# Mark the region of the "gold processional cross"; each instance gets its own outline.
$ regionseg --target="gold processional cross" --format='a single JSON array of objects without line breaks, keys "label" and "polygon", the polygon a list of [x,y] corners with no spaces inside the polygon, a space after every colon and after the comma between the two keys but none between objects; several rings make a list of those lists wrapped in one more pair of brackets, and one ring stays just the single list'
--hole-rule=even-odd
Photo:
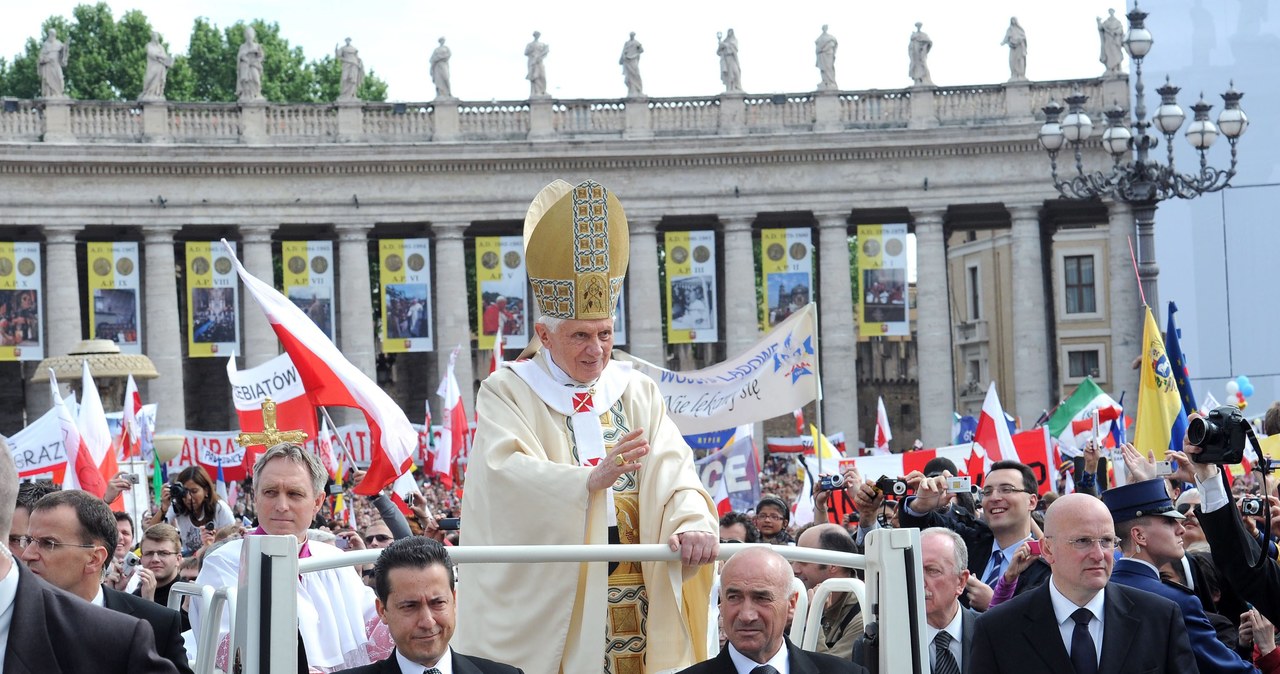
[{"label": "gold processional cross", "polygon": [[281,443],[303,443],[308,439],[308,435],[303,431],[299,430],[281,431],[276,427],[277,421],[276,403],[268,397],[264,397],[261,409],[263,421],[263,430],[259,432],[240,432],[236,439],[236,443],[242,447],[262,445],[268,448]]}]

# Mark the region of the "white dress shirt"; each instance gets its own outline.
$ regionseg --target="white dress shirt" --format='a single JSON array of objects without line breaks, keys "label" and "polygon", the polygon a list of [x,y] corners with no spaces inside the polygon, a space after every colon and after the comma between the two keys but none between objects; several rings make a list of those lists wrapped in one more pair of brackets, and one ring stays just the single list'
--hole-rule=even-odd
[{"label": "white dress shirt", "polygon": [[[402,674],[422,674],[430,668],[419,664],[408,659],[397,648],[395,651],[395,656]],[[450,647],[446,647],[446,650],[434,667],[443,674],[453,674],[452,663],[452,653]]]},{"label": "white dress shirt", "polygon": [[1087,608],[1093,615],[1088,628],[1095,647],[1096,656],[1100,662],[1104,630],[1103,622],[1104,610],[1105,588],[1101,590],[1083,607],[1077,605],[1058,591],[1051,577],[1048,583],[1054,612],[1067,653],[1070,654],[1072,638],[1076,624],[1072,616],[1075,611],[1080,608]]},{"label": "white dress shirt", "polygon": [[788,657],[788,650],[785,642],[773,657],[765,663],[757,663],[739,652],[732,644],[728,644],[729,654],[738,674],[750,674],[752,670],[764,664],[771,665],[780,674],[789,674]]}]

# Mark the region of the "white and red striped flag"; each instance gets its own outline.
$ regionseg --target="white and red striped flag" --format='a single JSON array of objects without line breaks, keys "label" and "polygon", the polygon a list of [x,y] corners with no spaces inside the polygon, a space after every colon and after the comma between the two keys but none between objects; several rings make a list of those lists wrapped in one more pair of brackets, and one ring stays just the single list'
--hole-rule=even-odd
[{"label": "white and red striped flag", "polygon": [[[84,444],[105,485],[109,481],[120,471],[104,409],[87,360],[82,360],[82,376],[81,403],[79,409],[77,423]],[[112,509],[123,511],[124,503],[118,496],[112,504]]]},{"label": "white and red striped flag", "polygon": [[223,244],[230,253],[247,291],[259,304],[303,381],[307,397],[313,406],[337,406],[357,408],[363,412],[369,428],[372,451],[370,467],[364,479],[354,490],[360,495],[373,496],[394,481],[411,463],[418,436],[404,412],[375,382],[349,361],[315,323],[292,302],[270,285],[248,273],[224,239]]},{"label": "white and red striped flag", "polygon": [[121,456],[127,460],[131,458],[141,456],[140,440],[141,436],[141,428],[139,420],[142,410],[142,401],[135,381],[131,373],[128,377],[125,392],[120,433]]},{"label": "white and red striped flag", "polygon": [[58,382],[52,369],[50,369],[50,381],[53,406],[57,414],[65,454],[67,461],[61,488],[83,490],[101,498],[105,493],[106,485],[85,444],[75,421],[60,394]]},{"label": "white and red striped flag", "polygon": [[793,415],[795,419],[796,427],[796,434],[798,437],[802,437],[806,435],[805,430],[804,431],[805,425],[803,412],[803,408],[798,408],[793,411]]},{"label": "white and red striped flag", "polygon": [[886,409],[884,403],[883,398],[879,396],[877,406],[877,418],[875,435],[874,452],[875,455],[885,455],[890,454],[889,443],[893,437],[891,432]]},{"label": "white and red striped flag", "polygon": [[315,443],[317,456],[331,478],[337,478],[337,464],[334,457],[333,446],[337,436],[328,419],[326,414],[321,421]]},{"label": "white and red striped flag", "polygon": [[1006,456],[1014,458],[1018,457],[1008,426],[1005,415],[1000,403],[994,382],[989,387],[972,441],[985,451],[987,460],[993,463],[1003,460]]},{"label": "white and red striped flag", "polygon": [[491,374],[499,369],[502,365],[504,361],[503,351],[505,347],[505,337],[503,333],[505,321],[499,320],[493,346],[489,374]]},{"label": "white and red striped flag", "polygon": [[455,363],[462,346],[458,345],[451,353],[446,373],[438,387],[437,394],[442,398],[443,420],[443,431],[436,445],[433,460],[428,473],[435,476],[447,488],[453,488],[453,467],[456,457],[460,455],[465,445],[468,433],[468,425],[459,387],[455,375]]}]

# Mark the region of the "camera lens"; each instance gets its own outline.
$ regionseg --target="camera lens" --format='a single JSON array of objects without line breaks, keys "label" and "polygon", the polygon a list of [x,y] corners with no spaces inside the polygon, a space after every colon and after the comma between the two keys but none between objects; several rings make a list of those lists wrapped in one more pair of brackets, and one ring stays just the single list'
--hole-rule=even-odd
[{"label": "camera lens", "polygon": [[1207,419],[1202,417],[1198,417],[1191,420],[1188,425],[1187,436],[1189,442],[1198,447],[1202,447],[1212,434],[1214,429]]}]

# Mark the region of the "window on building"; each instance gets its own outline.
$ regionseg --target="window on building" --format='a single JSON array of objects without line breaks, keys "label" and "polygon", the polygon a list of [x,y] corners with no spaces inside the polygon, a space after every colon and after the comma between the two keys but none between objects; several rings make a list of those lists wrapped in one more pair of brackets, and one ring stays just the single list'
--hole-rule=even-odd
[{"label": "window on building", "polygon": [[1090,255],[1064,256],[1065,300],[1066,314],[1097,313],[1095,295],[1096,289],[1094,271],[1094,256]]},{"label": "window on building", "polygon": [[980,298],[979,271],[978,266],[969,266],[967,270],[968,300],[969,321],[975,321],[981,319]]},{"label": "window on building", "polygon": [[1073,378],[1083,378],[1087,376],[1099,377],[1099,352],[1095,350],[1075,350],[1068,352],[1068,377]]}]

